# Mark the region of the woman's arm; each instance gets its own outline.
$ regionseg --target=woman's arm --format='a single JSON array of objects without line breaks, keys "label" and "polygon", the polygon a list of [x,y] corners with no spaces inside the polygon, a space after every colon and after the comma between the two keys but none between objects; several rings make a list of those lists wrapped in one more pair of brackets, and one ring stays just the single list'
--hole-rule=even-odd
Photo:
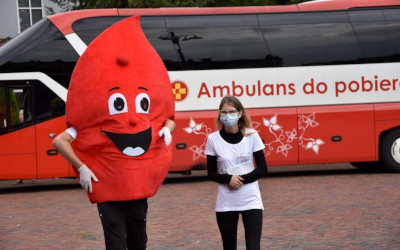
[{"label": "woman's arm", "polygon": [[54,146],[68,162],[76,168],[79,172],[79,177],[80,181],[79,182],[83,189],[92,193],[93,189],[92,188],[92,184],[91,180],[92,178],[95,182],[99,182],[97,178],[94,174],[78,157],[75,153],[71,145],[74,139],[71,135],[64,131],[54,139],[52,143]]},{"label": "woman's arm", "polygon": [[217,171],[217,156],[215,156],[207,155],[207,170],[209,179],[216,182],[223,184],[229,184],[231,180],[232,176],[233,175],[225,174],[219,174]]},{"label": "woman's arm", "polygon": [[64,131],[54,139],[52,143],[53,145],[61,154],[67,161],[77,169],[84,165],[84,164],[78,157],[75,153],[71,145],[74,139],[74,138],[65,131]]},{"label": "woman's arm", "polygon": [[171,142],[172,141],[172,137],[171,133],[174,131],[175,127],[176,126],[174,121],[169,119],[167,119],[164,124],[164,127],[159,131],[159,135],[160,137],[164,137],[165,144],[168,146]]},{"label": "woman's arm", "polygon": [[164,127],[167,127],[170,131],[171,133],[175,130],[176,126],[175,122],[173,120],[167,119],[164,124]]},{"label": "woman's arm", "polygon": [[264,153],[263,149],[253,153],[253,155],[255,159],[256,164],[256,168],[248,174],[242,175],[241,176],[244,180],[242,181],[244,185],[245,184],[251,183],[257,180],[262,177],[266,176],[268,171]]}]

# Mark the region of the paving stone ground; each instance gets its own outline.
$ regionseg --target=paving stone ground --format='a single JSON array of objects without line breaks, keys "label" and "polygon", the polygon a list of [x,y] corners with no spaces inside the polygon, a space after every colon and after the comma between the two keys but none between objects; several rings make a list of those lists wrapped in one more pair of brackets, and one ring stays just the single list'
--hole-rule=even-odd
[{"label": "paving stone ground", "polygon": [[[364,173],[346,164],[330,164],[324,165],[271,168],[269,176],[259,181],[265,208],[264,213],[262,240],[262,249],[400,249],[400,175],[384,173]],[[20,185],[14,185],[15,180],[0,181],[0,249],[104,249],[104,238],[96,206],[89,203],[83,191],[75,179],[48,179],[36,181],[33,185],[29,179]],[[214,206],[218,185],[206,179],[204,170],[189,176],[169,175],[156,196],[149,199],[148,225],[148,249],[223,249],[215,217]],[[239,223],[238,240],[238,249],[245,249],[243,225]]]}]

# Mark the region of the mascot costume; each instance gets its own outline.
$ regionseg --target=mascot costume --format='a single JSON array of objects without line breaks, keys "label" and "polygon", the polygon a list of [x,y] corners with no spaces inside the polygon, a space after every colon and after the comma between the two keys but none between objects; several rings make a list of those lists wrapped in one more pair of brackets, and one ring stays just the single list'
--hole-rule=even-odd
[{"label": "mascot costume", "polygon": [[93,182],[93,192],[88,194],[89,200],[93,203],[100,203],[112,201],[125,201],[143,199],[155,195],[167,174],[171,160],[172,152],[172,145],[168,146],[158,134],[163,127],[165,120],[174,118],[174,100],[168,74],[163,62],[145,37],[140,26],[140,17],[136,16],[122,20],[106,30],[91,43],[78,61],[73,72],[67,97],[66,112],[67,126],[76,128],[77,136],[72,145],[76,155],[93,171],[99,182]]}]

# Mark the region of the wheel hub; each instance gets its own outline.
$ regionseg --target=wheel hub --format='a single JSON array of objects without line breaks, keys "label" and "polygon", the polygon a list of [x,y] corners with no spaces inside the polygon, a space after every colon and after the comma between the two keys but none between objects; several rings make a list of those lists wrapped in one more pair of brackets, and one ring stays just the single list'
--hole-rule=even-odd
[{"label": "wheel hub", "polygon": [[397,138],[393,143],[391,149],[391,153],[393,158],[396,162],[400,164],[400,138]]}]

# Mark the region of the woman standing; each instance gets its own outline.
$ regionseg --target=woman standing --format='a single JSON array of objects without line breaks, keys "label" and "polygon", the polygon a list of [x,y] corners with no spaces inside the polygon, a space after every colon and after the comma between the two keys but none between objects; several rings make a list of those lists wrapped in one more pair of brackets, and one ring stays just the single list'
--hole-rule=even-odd
[{"label": "woman standing", "polygon": [[[242,214],[242,218],[245,230],[246,249],[260,249],[260,242],[262,229],[263,205],[257,180],[261,177],[267,175],[267,167],[264,154],[264,144],[256,131],[250,128],[251,121],[240,101],[236,97],[230,96],[225,96],[222,100],[219,107],[219,114],[216,121],[217,131],[209,135],[205,152],[207,159],[208,175],[211,180],[219,183],[218,188],[218,194],[216,204],[216,216],[223,243],[224,250],[237,249],[237,230],[239,214]],[[256,168],[254,167],[253,156],[256,163]]]}]

